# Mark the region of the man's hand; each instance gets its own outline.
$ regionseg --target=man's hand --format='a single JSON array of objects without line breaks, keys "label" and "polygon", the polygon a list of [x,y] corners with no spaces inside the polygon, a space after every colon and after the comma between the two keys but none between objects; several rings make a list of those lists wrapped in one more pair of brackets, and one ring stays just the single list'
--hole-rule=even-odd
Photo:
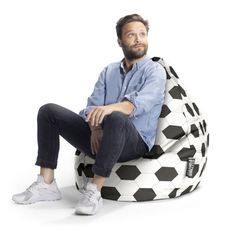
[{"label": "man's hand", "polygon": [[95,107],[88,113],[85,121],[88,122],[89,126],[91,130],[91,146],[92,154],[97,154],[97,153],[99,149],[100,145],[103,135],[103,130],[100,124],[101,124],[105,116],[110,114],[114,111],[118,111],[122,112],[127,115],[128,115],[133,111],[134,107],[134,106],[131,102],[127,101],[124,101],[119,103],[111,104],[104,106],[99,106]]},{"label": "man's hand", "polygon": [[91,150],[93,155],[97,154],[97,153],[99,149],[100,145],[103,135],[103,130],[100,128],[95,129],[91,130],[91,135],[90,139],[91,145]]},{"label": "man's hand", "polygon": [[128,115],[133,111],[134,107],[134,106],[131,102],[127,101],[122,101],[122,102],[111,104],[103,106],[98,106],[93,108],[87,115],[87,117],[85,121],[90,123],[92,127],[93,126],[97,126],[101,124],[105,116],[110,114],[114,111],[118,111],[122,112],[127,115]]},{"label": "man's hand", "polygon": [[91,126],[97,126],[102,123],[103,120],[105,116],[111,114],[114,109],[113,110],[112,106],[108,105],[106,106],[98,106],[92,109],[87,115],[86,122],[90,122]]}]

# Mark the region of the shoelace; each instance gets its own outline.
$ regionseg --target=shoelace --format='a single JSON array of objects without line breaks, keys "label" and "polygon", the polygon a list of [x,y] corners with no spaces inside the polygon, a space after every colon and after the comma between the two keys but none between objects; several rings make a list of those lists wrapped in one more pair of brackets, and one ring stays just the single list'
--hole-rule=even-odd
[{"label": "shoelace", "polygon": [[33,183],[26,189],[31,192],[35,190],[34,189],[38,186],[39,182],[37,182],[37,181]]},{"label": "shoelace", "polygon": [[83,194],[86,199],[90,201],[97,198],[96,197],[96,196],[94,191],[90,190],[88,191],[84,191]]}]

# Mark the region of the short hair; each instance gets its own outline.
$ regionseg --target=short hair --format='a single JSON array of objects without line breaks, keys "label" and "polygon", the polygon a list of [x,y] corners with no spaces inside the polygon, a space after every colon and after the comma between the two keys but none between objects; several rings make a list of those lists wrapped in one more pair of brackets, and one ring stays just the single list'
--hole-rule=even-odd
[{"label": "short hair", "polygon": [[125,24],[132,22],[139,22],[143,23],[146,28],[147,32],[149,31],[149,23],[148,21],[143,19],[140,15],[136,14],[130,14],[132,15],[127,15],[119,19],[116,25],[116,32],[119,39],[121,39],[122,35],[122,29]]}]

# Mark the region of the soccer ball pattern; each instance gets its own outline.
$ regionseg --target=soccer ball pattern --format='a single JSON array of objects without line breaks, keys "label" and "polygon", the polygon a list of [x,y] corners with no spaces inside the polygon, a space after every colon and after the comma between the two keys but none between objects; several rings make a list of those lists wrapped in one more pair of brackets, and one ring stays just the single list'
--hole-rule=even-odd
[{"label": "soccer ball pattern", "polygon": [[[203,118],[196,104],[193,102],[188,93],[180,84],[178,76],[172,67],[167,64],[162,58],[155,57],[151,59],[165,68],[167,76],[165,99],[159,120],[155,144],[152,149],[142,157],[138,159],[121,163],[116,163],[109,178],[107,178],[101,192],[103,198],[120,201],[143,201],[177,197],[195,190],[199,184],[207,161],[207,151],[209,144],[209,135],[206,122]],[[75,159],[75,180],[77,189],[82,188],[93,176],[92,167],[94,160],[77,149]]]}]

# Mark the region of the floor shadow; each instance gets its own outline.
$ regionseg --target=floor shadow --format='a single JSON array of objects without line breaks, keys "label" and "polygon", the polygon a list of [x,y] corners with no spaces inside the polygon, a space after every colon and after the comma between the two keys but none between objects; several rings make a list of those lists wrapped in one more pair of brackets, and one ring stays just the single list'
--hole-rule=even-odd
[{"label": "floor shadow", "polygon": [[[177,201],[183,201],[188,194],[176,198],[157,200],[153,201],[133,202],[125,202],[103,199],[103,206],[99,213],[94,215],[89,216],[85,215],[77,215],[74,213],[74,209],[78,201],[78,191],[74,185],[70,186],[67,186],[60,189],[62,193],[63,198],[59,201],[49,202],[40,202],[35,204],[29,205],[28,204],[29,208],[34,209],[45,211],[49,209],[53,211],[55,209],[58,215],[59,210],[63,210],[59,212],[65,212],[61,214],[62,218],[55,220],[50,220],[46,223],[50,224],[59,223],[71,223],[78,222],[78,219],[80,219],[79,222],[83,223],[88,224],[94,221],[99,220],[110,215],[112,216],[120,211],[124,211],[128,208],[137,210],[137,204],[140,210],[147,205],[152,205],[155,210],[156,205],[160,207],[167,203],[175,205]],[[193,192],[197,193],[199,191],[199,187]]]},{"label": "floor shadow", "polygon": [[[30,205],[29,204],[30,208],[41,209],[61,209],[74,209],[78,201],[78,191],[75,186],[71,185],[73,186],[68,186],[60,188],[60,190],[62,194],[62,199],[58,201],[43,202],[39,202],[35,204]],[[102,210],[105,214],[110,212],[112,209],[112,211],[121,209],[121,208],[126,206],[132,204],[132,202],[120,202],[111,200],[103,199],[103,208]]]},{"label": "floor shadow", "polygon": [[54,224],[52,223],[58,224],[58,223],[62,224],[73,223],[78,221],[78,217],[80,219],[79,222],[84,224],[88,223],[89,225],[91,222],[91,218],[93,222],[99,218],[99,220],[103,217],[108,216],[106,215],[112,214],[116,211],[120,211],[124,208],[135,203],[129,202],[120,202],[111,200],[103,199],[103,206],[101,210],[100,209],[99,214],[91,215],[90,216],[86,215],[77,215],[74,213],[74,209],[77,202],[78,191],[75,186],[67,186],[59,189],[61,190],[63,196],[62,200],[51,203],[50,202],[40,203],[34,208],[41,209],[48,209],[49,207],[53,210],[54,208],[55,210],[62,209],[72,209],[71,214],[67,215],[66,217],[62,217],[61,219],[53,221],[49,221],[48,224]]}]

